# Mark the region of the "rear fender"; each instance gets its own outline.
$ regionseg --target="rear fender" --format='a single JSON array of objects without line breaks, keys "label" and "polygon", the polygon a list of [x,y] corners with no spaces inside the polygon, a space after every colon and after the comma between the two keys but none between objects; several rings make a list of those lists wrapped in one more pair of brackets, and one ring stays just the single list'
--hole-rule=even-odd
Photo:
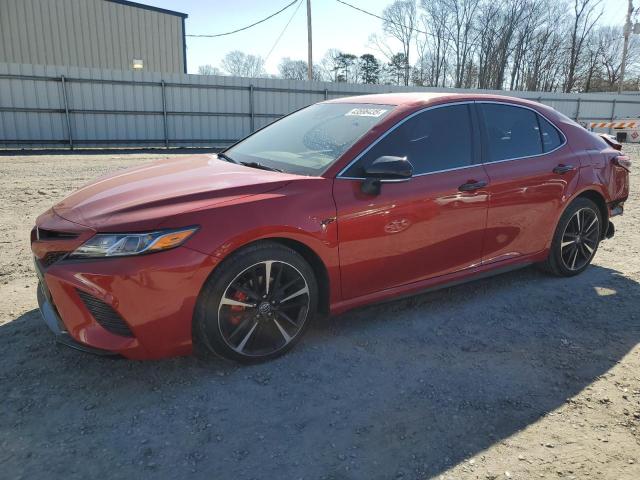
[{"label": "rear fender", "polygon": [[601,194],[608,205],[625,201],[628,197],[629,193],[629,171],[616,163],[615,159],[623,153],[612,148],[599,151],[590,152],[591,161],[589,165],[585,165],[581,168],[580,185],[587,186],[584,190],[591,189],[597,189]]},{"label": "rear fender", "polygon": [[[601,197],[604,203],[605,213],[603,220],[606,226],[607,222],[608,224],[609,214],[606,208],[606,200],[605,191],[602,185],[593,184],[593,185],[584,186],[576,191],[565,201],[562,209],[558,213],[555,219],[555,225],[557,226],[560,219],[570,204],[577,198],[584,195],[588,192],[592,192]],[[546,248],[550,249],[553,238],[553,234],[548,240]],[[555,226],[553,231],[555,232]]]}]

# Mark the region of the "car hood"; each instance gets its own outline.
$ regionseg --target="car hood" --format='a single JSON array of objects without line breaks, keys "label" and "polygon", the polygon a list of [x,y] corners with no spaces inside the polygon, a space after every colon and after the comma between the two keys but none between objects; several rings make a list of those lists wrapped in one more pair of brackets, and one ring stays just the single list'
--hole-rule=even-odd
[{"label": "car hood", "polygon": [[277,190],[299,176],[256,169],[230,163],[219,159],[214,155],[199,155],[192,157],[160,161],[120,171],[96,180],[73,193],[53,207],[56,214],[69,221],[101,231],[141,231],[155,228],[166,219],[184,212],[208,207],[245,197]]}]

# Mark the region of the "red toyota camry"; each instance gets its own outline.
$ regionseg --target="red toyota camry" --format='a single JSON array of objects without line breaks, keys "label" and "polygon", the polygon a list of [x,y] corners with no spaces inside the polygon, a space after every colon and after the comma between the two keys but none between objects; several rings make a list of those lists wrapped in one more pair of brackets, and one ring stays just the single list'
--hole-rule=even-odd
[{"label": "red toyota camry", "polygon": [[30,240],[41,285],[37,293],[43,318],[61,342],[86,351],[143,359],[188,354],[195,349],[240,361],[260,361],[283,354],[298,341],[313,317],[439,287],[535,263],[558,276],[573,276],[588,268],[601,240],[613,236],[612,216],[622,214],[629,190],[630,159],[621,153],[619,144],[591,133],[555,110],[534,102],[501,96],[408,93],[363,96],[323,102],[300,110],[260,130],[217,155],[158,162],[106,176],[70,195],[38,218]]}]

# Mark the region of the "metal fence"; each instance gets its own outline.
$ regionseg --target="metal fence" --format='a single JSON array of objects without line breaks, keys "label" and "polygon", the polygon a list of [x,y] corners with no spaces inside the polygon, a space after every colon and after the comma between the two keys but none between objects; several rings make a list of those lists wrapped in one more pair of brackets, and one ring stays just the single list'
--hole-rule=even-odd
[{"label": "metal fence", "polygon": [[[69,67],[56,67],[0,63],[0,148],[149,147],[213,147],[226,145],[294,110],[325,99],[373,93],[413,91],[436,92],[470,92],[465,90],[299,81],[261,78],[255,79],[220,76],[209,76],[104,70]],[[482,91],[531,99],[548,105],[579,121],[612,120],[640,117],[640,98],[626,95]]]}]

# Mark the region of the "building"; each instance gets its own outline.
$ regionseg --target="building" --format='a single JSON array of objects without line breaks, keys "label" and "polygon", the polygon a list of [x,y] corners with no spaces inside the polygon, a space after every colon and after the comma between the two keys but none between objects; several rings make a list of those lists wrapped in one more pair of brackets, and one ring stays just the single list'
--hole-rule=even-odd
[{"label": "building", "polygon": [[123,0],[0,0],[0,63],[12,63],[85,67],[122,70],[139,69],[155,72],[187,73],[186,58],[185,25],[186,14]]}]

